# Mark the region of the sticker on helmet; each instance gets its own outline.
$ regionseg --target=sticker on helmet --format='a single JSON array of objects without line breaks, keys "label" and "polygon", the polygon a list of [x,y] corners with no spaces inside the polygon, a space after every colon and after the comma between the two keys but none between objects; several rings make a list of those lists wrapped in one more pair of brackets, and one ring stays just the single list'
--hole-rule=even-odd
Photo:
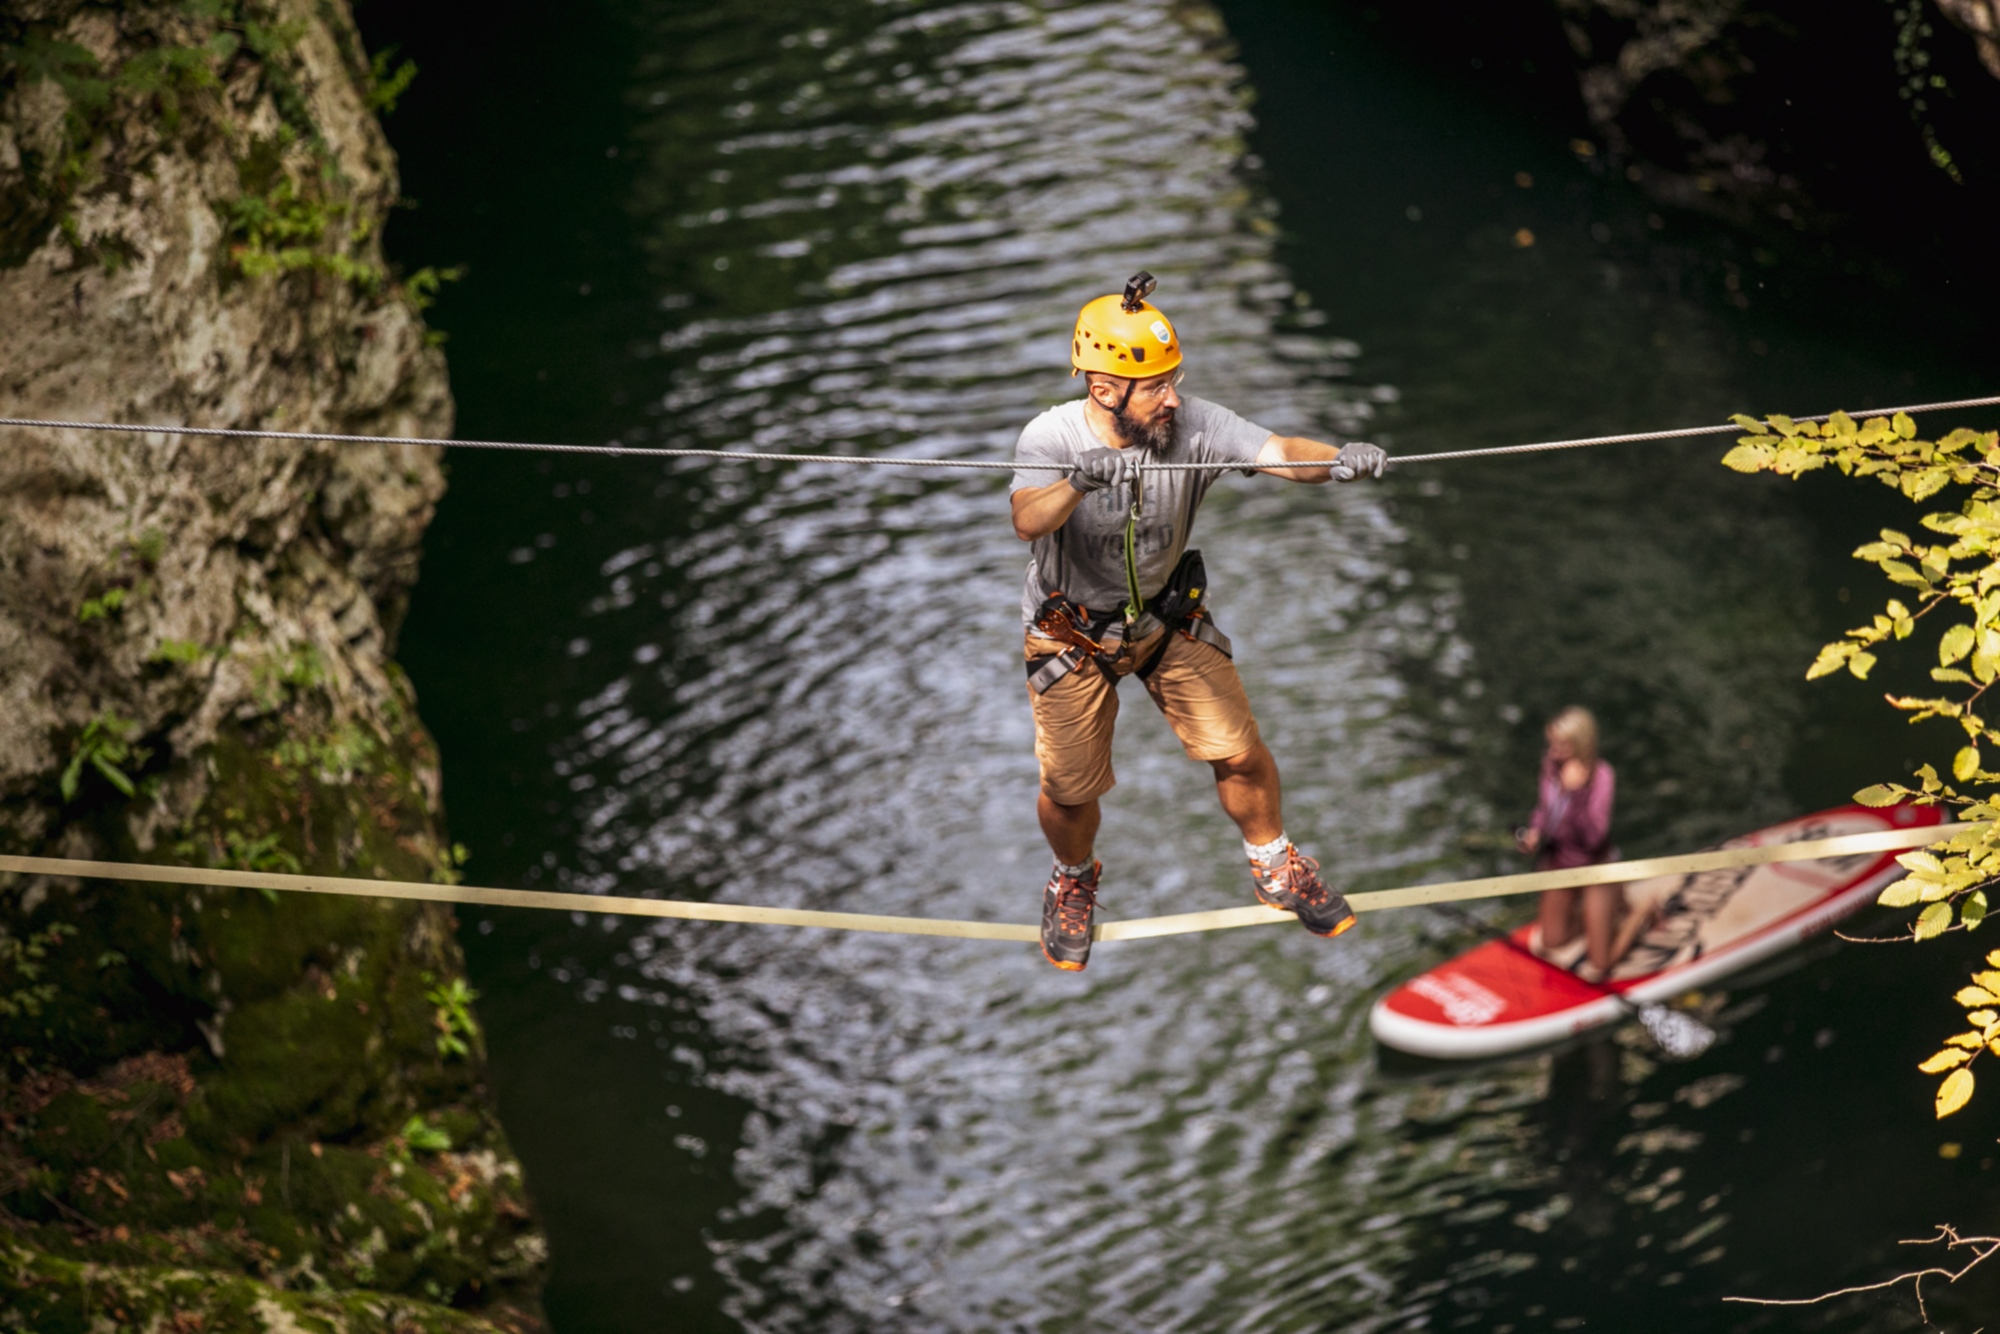
[{"label": "sticker on helmet", "polygon": [[1150,327],[1150,331],[1163,346],[1172,345],[1172,332],[1164,321],[1155,320]]}]

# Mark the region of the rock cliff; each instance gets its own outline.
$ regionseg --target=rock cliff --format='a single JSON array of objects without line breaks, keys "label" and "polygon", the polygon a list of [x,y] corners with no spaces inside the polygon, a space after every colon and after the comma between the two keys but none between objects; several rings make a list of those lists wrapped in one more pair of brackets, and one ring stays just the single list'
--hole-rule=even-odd
[{"label": "rock cliff", "polygon": [[[515,1162],[478,1081],[483,1053],[449,913],[427,907],[15,878],[0,892],[0,1329],[93,1328],[104,1313],[137,1329],[284,1329],[535,1328],[542,1253]],[[444,471],[435,451],[135,437],[17,429],[0,436],[0,845],[5,851],[447,879],[460,859],[442,830],[437,759],[390,651]],[[15,0],[0,13],[0,415],[446,435],[453,412],[442,358],[419,313],[438,276],[389,273],[378,242],[397,190],[394,158],[375,119],[404,77],[366,58],[343,0],[218,0],[97,6],[70,0]]]},{"label": "rock cliff", "polygon": [[[1894,0],[1888,5],[1843,8],[1789,0],[1553,0],[1575,65],[1578,91],[1597,138],[1616,161],[1633,166],[1663,201],[1748,218],[1763,212],[1803,227],[1808,215],[1856,210],[1870,193],[1899,185],[1880,171],[1884,160],[1963,185],[1971,158],[1990,176],[1995,163],[1988,120],[2000,97],[1985,75],[2000,77],[2000,0]],[[1943,191],[1936,199],[1947,208],[1954,197]]]}]

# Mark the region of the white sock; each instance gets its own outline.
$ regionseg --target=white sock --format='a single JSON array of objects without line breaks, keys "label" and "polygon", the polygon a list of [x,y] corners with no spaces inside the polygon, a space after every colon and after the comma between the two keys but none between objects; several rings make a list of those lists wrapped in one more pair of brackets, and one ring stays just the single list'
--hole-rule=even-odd
[{"label": "white sock", "polygon": [[1088,875],[1092,866],[1092,861],[1088,858],[1082,863],[1074,866],[1062,863],[1059,858],[1054,861],[1057,869],[1063,873],[1072,877],[1081,878]]},{"label": "white sock", "polygon": [[1243,845],[1250,860],[1259,864],[1266,864],[1280,857],[1289,845],[1289,840],[1283,832],[1275,840],[1262,844],[1252,844],[1246,840]]}]

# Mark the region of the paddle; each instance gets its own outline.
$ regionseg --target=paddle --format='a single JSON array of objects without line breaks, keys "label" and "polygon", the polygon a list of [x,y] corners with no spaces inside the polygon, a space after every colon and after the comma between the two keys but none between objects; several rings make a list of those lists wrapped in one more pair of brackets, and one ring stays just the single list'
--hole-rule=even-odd
[{"label": "paddle", "polygon": [[[1716,1041],[1718,1035],[1714,1030],[1692,1016],[1656,1002],[1637,1003],[1621,993],[1601,983],[1594,983],[1568,972],[1580,984],[1611,998],[1638,1020],[1661,1051],[1677,1059],[1688,1059],[1700,1054]],[[1434,908],[1466,927],[1558,972],[1567,972],[1516,941],[1510,932],[1485,924],[1453,904],[1430,904]]]}]

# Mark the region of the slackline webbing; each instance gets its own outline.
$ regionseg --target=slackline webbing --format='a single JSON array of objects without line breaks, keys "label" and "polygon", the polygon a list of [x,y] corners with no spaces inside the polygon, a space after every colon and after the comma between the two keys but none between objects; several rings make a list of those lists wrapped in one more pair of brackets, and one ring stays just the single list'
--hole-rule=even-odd
[{"label": "slackline webbing", "polygon": [[[0,427],[48,429],[367,445],[395,444],[442,448],[633,457],[710,459],[755,462],[975,470],[1069,472],[1072,466],[994,460],[838,455],[708,449],[653,448],[619,445],[586,445],[351,434],[7,417],[0,417]],[[1611,444],[1669,440],[1738,432],[1744,428],[1732,423],[1389,457],[1389,465],[1460,460],[1549,452]],[[2000,395],[1968,399],[1869,409],[1853,414],[1863,418],[2000,405]],[[1146,463],[1145,471],[1242,471],[1244,463]],[[1318,468],[1327,466],[1327,460],[1257,464],[1258,469]],[[1825,422],[1832,414],[1797,416],[1796,421]]]},{"label": "slackline webbing", "polygon": [[[1035,925],[819,911],[558,892],[22,856],[0,856],[0,872],[73,878],[239,888],[501,907],[537,908],[599,914],[1033,943],[1040,937]],[[1347,897],[1358,913],[1390,909],[1786,862],[1821,859],[1929,845],[1975,825],[1945,824],[1762,846],[1743,847],[1573,868],[1355,893]],[[1131,940],[1293,922],[1292,914],[1258,905],[1101,923],[1093,930],[1096,941]]]}]

